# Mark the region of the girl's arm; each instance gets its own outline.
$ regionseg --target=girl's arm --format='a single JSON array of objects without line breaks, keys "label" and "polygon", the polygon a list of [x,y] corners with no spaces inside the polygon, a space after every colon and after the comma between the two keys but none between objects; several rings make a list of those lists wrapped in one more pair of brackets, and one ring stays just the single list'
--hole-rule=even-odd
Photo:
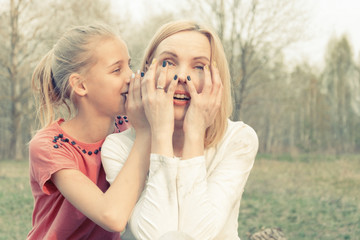
[{"label": "girl's arm", "polygon": [[124,230],[132,210],[143,188],[148,168],[147,160],[149,151],[145,146],[149,146],[150,134],[139,134],[134,143],[133,148],[122,170],[118,175],[113,183],[104,194],[89,178],[79,171],[71,169],[63,169],[53,174],[51,179],[63,196],[85,215],[100,226],[109,231],[120,232]]},{"label": "girl's arm", "polygon": [[69,201],[86,216],[106,230],[120,232],[124,229],[134,206],[139,196],[143,189],[144,184],[149,167],[150,139],[151,139],[150,129],[143,110],[140,95],[140,78],[139,71],[135,78],[130,82],[128,99],[126,107],[130,121],[136,132],[136,137],[132,148],[127,160],[122,169],[108,190],[104,193],[88,178],[79,171],[75,170],[67,169],[60,170],[52,175],[52,180],[56,186],[63,195]]}]

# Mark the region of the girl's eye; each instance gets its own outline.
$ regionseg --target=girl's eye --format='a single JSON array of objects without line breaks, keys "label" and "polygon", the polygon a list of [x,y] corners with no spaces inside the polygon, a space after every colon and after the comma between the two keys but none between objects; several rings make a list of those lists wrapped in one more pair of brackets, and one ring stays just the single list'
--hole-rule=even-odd
[{"label": "girl's eye", "polygon": [[116,72],[120,72],[121,69],[120,68],[116,68],[113,72],[115,73]]}]

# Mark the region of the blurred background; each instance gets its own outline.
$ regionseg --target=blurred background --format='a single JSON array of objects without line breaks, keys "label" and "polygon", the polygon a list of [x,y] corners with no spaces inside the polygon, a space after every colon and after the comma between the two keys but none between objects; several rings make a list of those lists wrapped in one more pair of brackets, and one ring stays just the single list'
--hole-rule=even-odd
[{"label": "blurred background", "polygon": [[233,120],[242,120],[250,125],[257,131],[260,141],[260,152],[272,154],[287,153],[294,155],[302,153],[338,154],[360,152],[360,63],[358,46],[352,42],[356,36],[346,28],[341,29],[343,22],[352,18],[351,9],[360,9],[355,0],[336,1],[282,0],[200,0],[166,1],[66,0],[50,0],[46,1],[34,0],[0,0],[0,159],[27,159],[27,143],[30,139],[34,130],[35,107],[30,85],[33,69],[42,56],[52,47],[58,37],[70,26],[98,22],[103,22],[116,27],[127,43],[133,60],[133,71],[137,70],[144,49],[157,28],[162,24],[174,19],[187,18],[194,19],[212,26],[218,33],[225,47],[232,76],[232,92],[234,105]]},{"label": "blurred background", "polygon": [[268,228],[273,232],[282,230],[288,239],[359,239],[360,230],[360,33],[358,26],[360,19],[360,2],[355,0],[150,0],[0,0],[0,239],[24,239],[31,228],[31,216],[33,201],[29,185],[28,152],[27,144],[36,129],[35,122],[36,112],[30,84],[33,70],[44,54],[49,51],[63,32],[71,26],[99,22],[109,24],[116,28],[127,43],[132,59],[133,71],[138,70],[144,49],[158,27],[171,20],[186,18],[206,23],[215,29],[223,42],[231,71],[234,111],[231,119],[244,121],[256,130],[260,144],[259,153],[244,192],[239,215],[239,235],[243,239],[252,239],[253,234]]}]

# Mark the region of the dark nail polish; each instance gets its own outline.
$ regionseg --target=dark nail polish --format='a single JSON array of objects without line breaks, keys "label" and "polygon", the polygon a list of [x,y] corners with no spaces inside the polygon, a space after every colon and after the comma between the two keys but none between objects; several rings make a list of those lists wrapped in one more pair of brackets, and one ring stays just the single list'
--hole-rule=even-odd
[{"label": "dark nail polish", "polygon": [[144,72],[141,72],[141,77],[144,77]]},{"label": "dark nail polish", "polygon": [[174,77],[174,80],[177,80],[178,76],[176,74]]},{"label": "dark nail polish", "polygon": [[190,76],[187,76],[187,80],[190,81],[191,81],[191,80]]},{"label": "dark nail polish", "polygon": [[162,66],[165,67],[166,67],[166,61],[163,61]]},{"label": "dark nail polish", "polygon": [[148,61],[146,61],[146,64],[148,64]]}]

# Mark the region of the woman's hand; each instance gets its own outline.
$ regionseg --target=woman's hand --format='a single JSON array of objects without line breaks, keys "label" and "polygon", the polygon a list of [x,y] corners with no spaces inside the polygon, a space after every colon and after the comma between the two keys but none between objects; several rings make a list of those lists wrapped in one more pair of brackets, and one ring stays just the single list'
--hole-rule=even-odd
[{"label": "woman's hand", "polygon": [[[177,78],[173,78],[168,86],[166,86],[167,70],[166,62],[161,63],[163,64],[159,67],[155,59],[144,77],[141,87],[142,99],[146,116],[149,122],[151,129],[152,142],[151,147],[151,152],[173,157],[172,141],[172,137],[174,129],[174,117],[173,96],[178,80]],[[156,82],[156,76],[157,68],[161,68],[159,76]]]},{"label": "woman's hand", "polygon": [[132,75],[129,87],[127,99],[125,107],[126,107],[126,112],[130,120],[131,124],[134,128],[136,132],[145,131],[149,131],[150,133],[150,126],[146,117],[141,97],[141,80],[142,82],[140,71],[137,71],[137,73]]},{"label": "woman's hand", "polygon": [[183,153],[183,158],[188,158],[201,155],[203,154],[204,140],[206,129],[213,123],[221,105],[223,87],[216,64],[211,64],[211,73],[207,64],[204,68],[204,72],[205,80],[202,92],[198,93],[192,81],[188,77],[187,82],[188,90],[191,97],[190,105],[185,116],[183,127],[185,138]]}]

